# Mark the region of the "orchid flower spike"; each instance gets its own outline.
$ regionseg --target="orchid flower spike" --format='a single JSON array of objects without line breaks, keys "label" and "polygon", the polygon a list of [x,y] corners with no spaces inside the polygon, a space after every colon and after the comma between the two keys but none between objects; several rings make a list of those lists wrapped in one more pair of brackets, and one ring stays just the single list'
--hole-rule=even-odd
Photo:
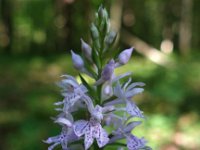
[{"label": "orchid flower spike", "polygon": [[136,122],[132,122],[126,125],[127,124],[125,124],[121,126],[115,131],[113,133],[114,136],[110,139],[109,143],[112,143],[124,138],[125,136],[127,143],[126,141],[127,145],[128,150],[137,150],[146,148],[145,149],[147,150],[151,150],[151,148],[146,146],[147,141],[143,138],[139,138],[131,134],[131,131],[137,126],[141,124],[141,121],[134,121]]},{"label": "orchid flower spike", "polygon": [[62,88],[62,92],[61,93],[63,97],[64,95],[64,97],[63,101],[61,101],[54,103],[57,107],[58,106],[63,105],[64,106],[63,109],[64,112],[69,112],[74,109],[73,108],[75,104],[76,103],[82,99],[87,91],[87,88],[83,85],[78,83],[74,77],[68,75],[64,75],[61,77],[66,77],[58,83],[58,86]]},{"label": "orchid flower spike", "polygon": [[118,81],[117,84],[114,88],[114,95],[118,98],[114,100],[107,103],[105,103],[105,106],[115,105],[122,104],[126,103],[126,108],[116,108],[116,110],[123,111],[125,111],[133,117],[135,117],[144,118],[143,113],[136,105],[132,100],[132,97],[142,92],[143,92],[143,88],[139,88],[135,86],[144,86],[144,83],[140,82],[132,83],[128,86],[127,84],[127,87],[122,87]]},{"label": "orchid flower spike", "polygon": [[[82,39],[81,40],[81,45],[82,55],[80,55],[71,50],[72,62],[80,77],[80,81],[78,82],[75,77],[68,75],[63,75],[61,81],[57,84],[61,89],[61,94],[64,98],[59,101],[54,103],[59,114],[52,118],[56,124],[60,125],[62,128],[61,132],[56,136],[51,137],[44,141],[46,143],[51,144],[48,148],[48,150],[53,150],[57,145],[61,145],[62,150],[81,150],[96,149],[108,149],[113,145],[120,150],[126,149],[131,150],[150,150],[150,148],[146,146],[146,140],[143,138],[139,138],[133,135],[132,131],[136,126],[140,125],[142,121],[134,121],[135,117],[142,119],[144,118],[143,114],[134,102],[132,98],[137,94],[141,93],[143,90],[144,83],[140,82],[132,82],[132,72],[127,72],[115,76],[114,71],[115,68],[126,64],[130,60],[133,48],[126,49],[119,53],[118,58],[115,60],[110,56],[108,51],[113,49],[117,36],[117,32],[111,31],[109,19],[106,9],[101,6],[96,14],[94,24],[93,22],[90,29],[91,33],[91,46]],[[87,80],[87,77],[81,75],[82,73],[86,74],[95,80],[93,85],[90,84],[90,80]],[[120,143],[122,139],[126,139],[126,144],[122,144]],[[129,77],[128,81],[123,79]]]}]

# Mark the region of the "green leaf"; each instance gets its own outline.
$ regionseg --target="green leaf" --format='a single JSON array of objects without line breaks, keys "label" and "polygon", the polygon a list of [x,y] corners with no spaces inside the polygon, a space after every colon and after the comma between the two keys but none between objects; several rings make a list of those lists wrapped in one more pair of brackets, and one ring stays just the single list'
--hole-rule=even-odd
[{"label": "green leaf", "polygon": [[101,68],[101,63],[98,52],[94,49],[96,48],[93,48],[92,53],[92,58],[94,62],[97,66],[98,69]]},{"label": "green leaf", "polygon": [[81,74],[79,74],[79,76],[81,80],[81,81],[83,84],[88,90],[89,95],[90,95],[95,99],[97,99],[96,91],[94,90],[92,86],[88,84],[86,80],[85,80]]}]

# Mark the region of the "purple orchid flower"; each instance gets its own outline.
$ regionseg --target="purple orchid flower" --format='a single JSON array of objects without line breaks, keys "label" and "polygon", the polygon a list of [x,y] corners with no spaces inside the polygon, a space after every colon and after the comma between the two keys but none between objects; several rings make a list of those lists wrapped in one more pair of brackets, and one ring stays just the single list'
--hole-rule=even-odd
[{"label": "purple orchid flower", "polygon": [[145,118],[144,117],[142,113],[136,105],[132,100],[132,97],[136,95],[137,94],[141,93],[143,90],[143,88],[136,88],[136,86],[144,86],[144,83],[140,82],[133,83],[129,85],[128,84],[128,83],[123,86],[125,87],[121,87],[120,83],[118,81],[117,84],[114,88],[114,94],[117,98],[112,101],[105,103],[105,106],[115,105],[119,104],[123,104],[126,103],[126,108],[116,108],[116,110],[121,111],[125,111],[133,117]]},{"label": "purple orchid flower", "polygon": [[114,135],[110,140],[109,143],[112,143],[116,141],[124,138],[125,137],[127,141],[127,146],[128,150],[137,150],[147,148],[146,145],[147,141],[143,138],[139,138],[131,134],[131,131],[137,126],[141,124],[141,121],[134,121],[127,124],[125,123],[128,121],[121,123],[116,130],[111,133]]},{"label": "purple orchid flower", "polygon": [[80,137],[84,135],[84,142],[85,148],[86,150],[91,146],[95,138],[97,141],[97,143],[100,148],[104,146],[109,142],[108,133],[103,129],[101,125],[101,121],[103,118],[103,114],[114,110],[114,107],[106,107],[102,108],[101,106],[97,105],[93,110],[91,109],[89,109],[93,111],[91,113],[91,117],[89,121],[83,120],[76,121],[74,124],[74,131],[77,136]]},{"label": "purple orchid flower", "polygon": [[148,149],[148,150],[152,149],[148,147],[146,145],[147,141],[143,138],[139,138],[131,134],[129,134],[129,136],[128,134],[126,138],[127,140],[127,146],[128,150],[133,150],[146,149],[147,150],[147,147]]},{"label": "purple orchid flower", "polygon": [[71,127],[63,126],[62,129],[62,133],[61,131],[60,135],[55,136],[51,137],[44,141],[45,143],[52,144],[52,145],[48,147],[48,150],[53,150],[57,145],[61,144],[63,150],[67,150],[68,148],[68,143],[70,143],[79,139],[77,135],[76,137],[76,135]]},{"label": "purple orchid flower", "polygon": [[84,142],[85,148],[86,150],[91,146],[94,141],[95,138],[97,141],[98,146],[101,147],[105,146],[108,142],[109,140],[107,132],[103,129],[100,123],[100,122],[93,118],[91,118],[90,121],[80,120],[74,123],[74,131],[76,135],[80,137],[80,136],[84,135]]},{"label": "purple orchid flower", "polygon": [[64,96],[64,100],[62,101],[61,101],[54,103],[54,104],[58,106],[58,105],[62,105],[62,104],[64,105],[63,110],[61,109],[56,109],[59,110],[66,112],[70,112],[73,111],[74,104],[79,101],[80,103],[79,99],[80,101],[81,99],[87,91],[87,88],[81,84],[78,84],[78,83],[74,77],[68,75],[64,75],[61,77],[66,77],[66,79],[64,79],[59,83],[58,84],[62,89],[61,95],[62,94]]}]

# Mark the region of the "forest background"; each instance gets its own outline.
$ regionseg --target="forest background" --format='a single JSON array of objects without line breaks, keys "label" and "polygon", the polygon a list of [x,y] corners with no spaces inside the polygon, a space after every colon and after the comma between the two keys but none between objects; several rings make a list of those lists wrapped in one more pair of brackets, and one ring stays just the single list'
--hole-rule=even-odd
[{"label": "forest background", "polygon": [[[110,13],[112,29],[118,32],[118,42],[116,48],[122,50],[131,46],[136,47],[129,65],[128,63],[122,70],[117,70],[117,73],[128,71],[133,71],[133,75],[134,81],[142,81],[146,83],[145,92],[136,98],[138,105],[144,112],[147,118],[142,126],[138,127],[135,133],[139,136],[145,135],[153,149],[158,150],[200,150],[200,123],[199,119],[200,109],[200,15],[199,9],[200,5],[199,0],[108,0],[103,3]],[[54,83],[59,80],[60,75],[65,74],[77,75],[77,72],[73,69],[70,54],[71,49],[80,54],[80,37],[89,42],[89,27],[94,17],[94,13],[101,3],[101,1],[91,0],[0,0],[0,149],[5,150],[42,150],[47,149],[47,145],[41,141],[50,136],[56,135],[59,131],[59,127],[51,122],[50,116],[56,116],[53,104],[53,102],[63,99],[59,93],[59,89]]]}]

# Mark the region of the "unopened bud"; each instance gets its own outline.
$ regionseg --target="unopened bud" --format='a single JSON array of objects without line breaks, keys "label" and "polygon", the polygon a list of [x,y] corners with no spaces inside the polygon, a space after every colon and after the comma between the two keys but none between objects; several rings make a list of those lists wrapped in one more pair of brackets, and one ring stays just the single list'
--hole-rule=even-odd
[{"label": "unopened bud", "polygon": [[113,59],[109,61],[109,62],[105,67],[102,72],[101,77],[102,79],[106,81],[106,80],[110,80],[113,74],[115,66],[115,62]]},{"label": "unopened bud", "polygon": [[104,87],[103,88],[103,93],[104,95],[110,97],[108,96],[112,96],[113,92],[113,89],[112,88],[109,84]]},{"label": "unopened bud", "polygon": [[104,10],[103,5],[101,5],[98,10],[98,16],[102,18],[103,18],[104,12]]},{"label": "unopened bud", "polygon": [[128,49],[126,49],[120,53],[118,57],[119,63],[123,65],[127,63],[129,60],[131,56],[133,49],[132,47]]},{"label": "unopened bud", "polygon": [[107,20],[108,18],[108,14],[106,9],[104,8],[103,8],[102,4],[99,8],[98,13],[98,17],[99,15],[100,19],[104,19]]},{"label": "unopened bud", "polygon": [[95,85],[99,85],[111,79],[112,78],[115,66],[115,62],[113,59],[109,61],[109,62],[104,68],[101,74],[101,78],[96,81],[94,85],[97,86]]},{"label": "unopened bud", "polygon": [[81,70],[84,66],[84,62],[80,55],[79,55],[75,53],[71,50],[72,57],[72,61],[74,66],[77,70]]},{"label": "unopened bud", "polygon": [[87,59],[91,60],[91,54],[92,50],[89,44],[88,44],[83,40],[81,38],[81,48],[83,52]]},{"label": "unopened bud", "polygon": [[106,37],[105,41],[107,45],[112,45],[113,44],[115,40],[117,35],[116,32],[112,31],[106,36]]},{"label": "unopened bud", "polygon": [[91,33],[92,37],[94,40],[99,38],[99,33],[97,28],[93,23],[91,26]]}]

